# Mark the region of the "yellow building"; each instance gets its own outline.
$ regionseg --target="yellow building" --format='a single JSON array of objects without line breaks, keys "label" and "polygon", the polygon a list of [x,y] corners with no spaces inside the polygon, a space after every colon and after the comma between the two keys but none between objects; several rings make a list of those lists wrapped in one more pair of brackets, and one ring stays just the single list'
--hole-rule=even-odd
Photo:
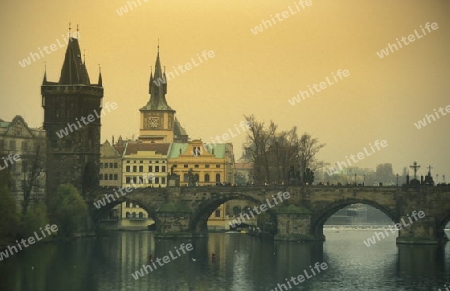
[{"label": "yellow building", "polygon": [[[168,164],[175,174],[179,175],[180,179],[180,186],[231,186],[235,184],[234,161],[233,147],[231,143],[221,144],[205,144],[200,140],[195,140],[185,143],[173,143],[168,156]],[[214,211],[209,218],[208,223],[208,227],[212,229],[222,229],[226,228],[226,217],[225,213],[226,205],[222,204],[219,208]]]}]

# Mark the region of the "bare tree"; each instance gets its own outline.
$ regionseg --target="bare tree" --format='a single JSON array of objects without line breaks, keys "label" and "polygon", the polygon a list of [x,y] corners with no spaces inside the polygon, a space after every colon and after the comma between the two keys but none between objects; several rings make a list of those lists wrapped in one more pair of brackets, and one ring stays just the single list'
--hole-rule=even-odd
[{"label": "bare tree", "polygon": [[31,200],[35,200],[36,203],[39,198],[35,190],[42,189],[44,185],[41,185],[40,180],[41,176],[45,169],[46,162],[45,161],[46,154],[45,153],[45,139],[42,137],[38,137],[34,142],[33,151],[33,155],[28,155],[22,163],[23,170],[24,174],[23,189],[23,193],[24,197],[22,204],[22,213],[25,214],[28,210],[29,205]]},{"label": "bare tree", "polygon": [[253,162],[253,176],[255,183],[259,184],[276,182],[277,184],[286,183],[290,180],[290,170],[300,174],[303,183],[305,180],[304,174],[309,167],[310,172],[323,167],[325,163],[316,159],[316,155],[326,144],[320,144],[317,139],[305,132],[299,139],[296,126],[288,131],[277,132],[278,127],[272,120],[267,128],[265,126],[263,122],[258,122],[253,115],[244,117],[251,125],[244,148],[244,157]]},{"label": "bare tree", "polygon": [[298,148],[298,162],[299,168],[303,182],[305,179],[304,175],[307,168],[308,168],[314,172],[316,170],[324,167],[327,164],[323,161],[317,160],[316,155],[326,144],[319,142],[317,138],[313,138],[310,134],[304,133],[301,137],[299,141]]}]

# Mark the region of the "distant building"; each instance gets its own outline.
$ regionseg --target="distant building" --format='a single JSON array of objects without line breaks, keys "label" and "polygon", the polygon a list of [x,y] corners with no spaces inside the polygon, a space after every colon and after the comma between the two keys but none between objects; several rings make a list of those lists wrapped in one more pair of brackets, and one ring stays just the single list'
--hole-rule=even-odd
[{"label": "distant building", "polygon": [[113,188],[122,186],[122,155],[107,141],[101,145],[100,150],[101,154],[100,159],[100,171],[99,176],[100,186],[105,187],[109,187]]},{"label": "distant building", "polygon": [[[181,186],[221,186],[226,185],[230,186],[235,184],[235,165],[234,160],[233,147],[231,143],[223,144],[206,145],[200,140],[194,140],[187,143],[173,143],[168,158],[169,166],[175,174],[180,176],[180,182]],[[225,223],[227,218],[225,213],[226,203],[219,206],[210,216],[208,222],[208,227],[216,229],[220,228],[223,229],[226,227]]]},{"label": "distant building", "polygon": [[[10,170],[12,181],[12,193],[16,199],[18,207],[21,207],[24,197],[24,191],[26,187],[30,187],[30,202],[32,203],[39,199],[44,199],[45,193],[45,130],[36,128],[30,128],[21,116],[16,116],[9,122],[0,119],[0,161],[1,170]],[[16,161],[12,159],[13,163],[9,162],[5,167],[5,160],[1,158],[7,159],[10,154],[12,158],[15,155],[19,155],[20,159]],[[30,178],[30,176],[33,166],[37,172],[35,177]]]},{"label": "distant building", "polygon": [[91,83],[85,64],[82,59],[79,43],[77,38],[70,37],[67,48],[59,82],[49,82],[45,73],[41,88],[42,100],[42,106],[44,110],[44,127],[46,131],[47,147],[47,179],[46,184],[47,199],[51,199],[52,194],[60,184],[72,184],[82,193],[94,188],[98,187],[98,180],[100,156],[100,129],[101,125],[100,116],[102,108],[103,89],[101,73],[96,84]]}]

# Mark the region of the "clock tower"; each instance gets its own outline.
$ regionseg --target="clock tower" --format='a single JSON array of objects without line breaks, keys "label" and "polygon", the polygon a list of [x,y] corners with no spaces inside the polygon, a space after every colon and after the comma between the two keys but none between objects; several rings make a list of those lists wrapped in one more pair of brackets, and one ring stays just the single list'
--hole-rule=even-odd
[{"label": "clock tower", "polygon": [[167,83],[166,74],[162,72],[159,53],[159,45],[158,50],[155,67],[155,72],[150,74],[149,89],[150,98],[146,105],[140,109],[140,131],[139,140],[142,142],[167,143],[180,142],[187,141],[187,134],[176,119],[175,116],[176,111],[171,108],[167,103],[165,96],[167,92]]}]

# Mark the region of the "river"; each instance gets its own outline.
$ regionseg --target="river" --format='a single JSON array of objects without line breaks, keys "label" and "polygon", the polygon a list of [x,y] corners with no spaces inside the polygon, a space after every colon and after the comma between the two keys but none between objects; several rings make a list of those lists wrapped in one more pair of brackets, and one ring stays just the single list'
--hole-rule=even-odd
[{"label": "river", "polygon": [[[324,243],[289,243],[258,239],[245,234],[210,233],[208,238],[192,240],[155,240],[152,232],[112,232],[109,237],[95,238],[83,238],[69,243],[42,243],[33,245],[0,262],[0,291],[88,291],[165,290],[169,291],[188,290],[243,290],[278,290],[278,284],[285,284],[286,288],[280,285],[283,290],[378,290],[445,290],[445,284],[450,281],[450,242],[444,246],[421,246],[395,245],[395,236],[389,236],[368,247],[362,242],[374,234],[374,230],[339,230],[329,229],[324,232],[327,239]],[[149,263],[150,253],[154,260],[161,259],[154,269],[136,279],[131,275]],[[192,243],[192,249],[182,251],[180,245]],[[303,275],[303,282],[299,282],[299,275]],[[162,257],[169,256],[164,262]]]}]

